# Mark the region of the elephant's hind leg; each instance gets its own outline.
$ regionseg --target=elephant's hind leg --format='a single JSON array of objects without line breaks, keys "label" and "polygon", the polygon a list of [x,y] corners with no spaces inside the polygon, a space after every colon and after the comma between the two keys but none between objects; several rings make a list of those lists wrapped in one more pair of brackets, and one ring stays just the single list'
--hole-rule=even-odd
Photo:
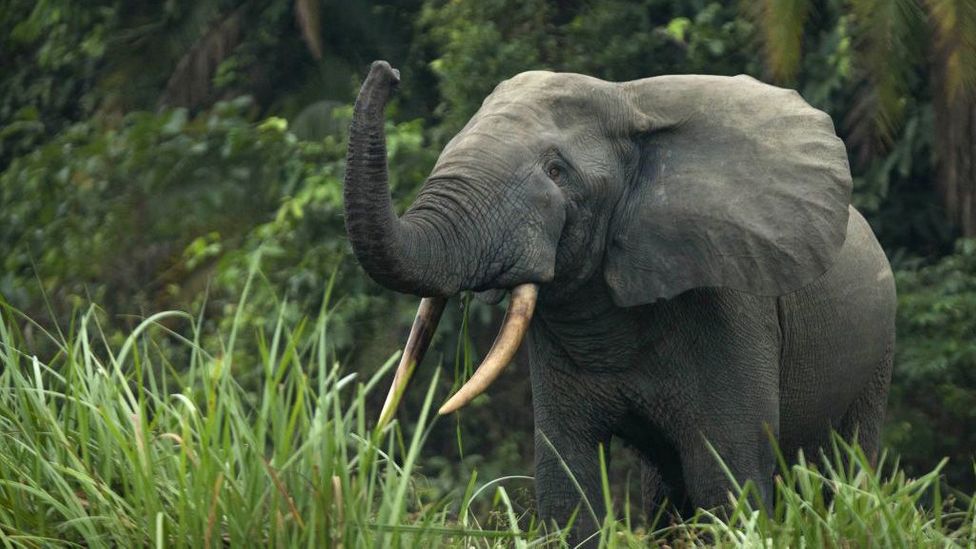
[{"label": "elephant's hind leg", "polygon": [[839,429],[839,434],[847,441],[856,441],[869,459],[872,465],[876,465],[880,446],[880,440],[893,364],[893,343],[889,343],[886,347],[884,355],[869,382],[855,399],[843,417]]}]

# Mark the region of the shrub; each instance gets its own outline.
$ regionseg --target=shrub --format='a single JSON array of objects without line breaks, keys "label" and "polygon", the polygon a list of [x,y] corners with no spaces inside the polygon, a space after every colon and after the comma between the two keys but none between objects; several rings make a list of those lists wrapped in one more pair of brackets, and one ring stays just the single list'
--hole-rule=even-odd
[{"label": "shrub", "polygon": [[976,240],[960,240],[956,246],[955,253],[932,265],[899,271],[896,276],[899,299],[896,354],[885,441],[900,454],[906,470],[915,474],[929,469],[941,455],[951,458],[945,472],[950,484],[971,493],[976,489],[973,474],[973,461],[976,454]]},{"label": "shrub", "polygon": [[[290,298],[292,316],[315,313],[334,266],[342,264],[343,273],[358,273],[356,263],[337,261],[348,251],[342,219],[341,181],[346,147],[342,133],[317,141],[301,141],[287,131],[287,122],[279,118],[251,121],[249,99],[239,98],[190,119],[183,108],[153,114],[132,112],[116,125],[100,119],[74,125],[51,142],[18,159],[0,175],[0,279],[0,295],[35,319],[47,318],[64,325],[74,309],[94,300],[107,310],[111,328],[125,325],[118,316],[189,305],[210,287],[211,306],[223,309],[235,306],[225,295],[238,295],[252,257],[260,250],[273,290]],[[388,125],[391,156],[398,168],[392,177],[397,198],[410,196],[428,172],[433,156],[425,147],[419,121]],[[366,308],[377,288],[361,276],[340,276],[345,295],[356,296],[359,304],[347,304],[351,315]],[[350,108],[339,109],[339,126],[347,126]],[[252,295],[252,303],[270,304],[274,300],[263,294]]]}]

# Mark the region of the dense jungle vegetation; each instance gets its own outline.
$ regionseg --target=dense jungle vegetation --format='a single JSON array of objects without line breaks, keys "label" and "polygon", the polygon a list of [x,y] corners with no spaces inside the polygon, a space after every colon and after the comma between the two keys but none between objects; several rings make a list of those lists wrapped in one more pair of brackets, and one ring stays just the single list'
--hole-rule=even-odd
[{"label": "dense jungle vegetation", "polygon": [[[420,542],[510,546],[546,542],[532,516],[531,482],[532,424],[527,368],[519,361],[486,394],[457,416],[430,421],[429,404],[446,396],[489,346],[502,310],[464,297],[452,303],[401,415],[402,435],[370,431],[389,378],[375,376],[402,345],[418,300],[385,290],[366,277],[350,253],[342,220],[342,180],[350,106],[372,59],[386,59],[401,70],[402,83],[389,113],[388,136],[393,197],[401,209],[411,202],[442,148],[498,82],[523,70],[543,68],[624,80],[671,73],[745,74],[797,90],[810,104],[829,113],[848,148],[856,206],[866,215],[895,268],[899,297],[896,361],[884,437],[888,462],[873,473],[852,448],[838,447],[856,466],[847,471],[833,455],[792,471],[778,488],[782,505],[768,517],[740,499],[737,515],[724,522],[701,516],[682,524],[647,524],[625,513],[631,463],[617,459],[607,476],[621,511],[603,531],[605,542],[627,546],[665,538],[695,542],[871,544],[882,539],[898,544],[975,544],[976,401],[976,4],[970,0],[800,0],[735,3],[703,0],[354,0],[4,0],[0,11],[0,542],[34,547],[56,540],[92,545],[337,544]],[[829,502],[818,495],[825,484],[836,494]]]}]

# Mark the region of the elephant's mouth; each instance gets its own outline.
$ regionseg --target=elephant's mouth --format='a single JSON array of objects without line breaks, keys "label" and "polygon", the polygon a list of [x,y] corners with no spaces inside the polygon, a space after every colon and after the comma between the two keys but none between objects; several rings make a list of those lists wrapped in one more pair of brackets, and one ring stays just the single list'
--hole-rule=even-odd
[{"label": "elephant's mouth", "polygon": [[488,290],[474,292],[475,297],[479,300],[490,305],[498,304],[506,296],[506,291],[502,289],[490,289]]},{"label": "elephant's mouth", "polygon": [[[539,287],[533,283],[526,283],[512,288],[508,308],[499,332],[488,354],[472,376],[439,410],[439,415],[446,415],[463,407],[486,390],[502,372],[516,353],[527,331],[535,308]],[[422,299],[389,392],[380,415],[379,426],[383,425],[392,418],[417,364],[421,362],[438,324],[447,300],[441,296]]]}]

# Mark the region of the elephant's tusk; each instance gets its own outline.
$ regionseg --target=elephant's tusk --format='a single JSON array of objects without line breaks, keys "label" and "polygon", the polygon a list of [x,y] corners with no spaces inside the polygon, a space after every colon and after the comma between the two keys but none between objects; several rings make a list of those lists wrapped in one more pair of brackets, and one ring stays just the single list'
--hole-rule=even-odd
[{"label": "elephant's tusk", "polygon": [[444,415],[455,411],[464,406],[487,389],[501,373],[516,353],[528,329],[534,310],[538,293],[538,285],[529,283],[520,285],[512,290],[509,306],[501,328],[487,356],[469,380],[439,409],[439,414]]},{"label": "elephant's tusk", "polygon": [[421,362],[432,338],[448,299],[440,297],[422,298],[405,347],[396,371],[393,382],[381,412],[378,426],[382,428],[392,417],[409,382],[416,365]]}]

